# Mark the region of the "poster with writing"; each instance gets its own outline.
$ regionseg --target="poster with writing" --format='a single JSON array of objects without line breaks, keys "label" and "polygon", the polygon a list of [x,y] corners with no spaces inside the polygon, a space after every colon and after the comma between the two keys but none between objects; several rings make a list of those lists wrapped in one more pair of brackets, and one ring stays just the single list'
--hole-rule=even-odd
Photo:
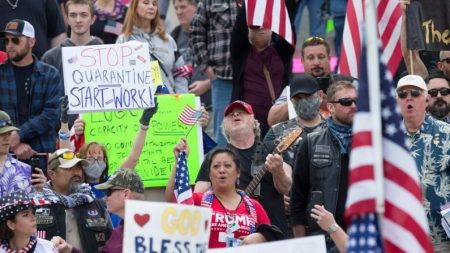
[{"label": "poster with writing", "polygon": [[431,51],[443,51],[450,50],[450,19],[448,14],[450,13],[450,5],[448,0],[411,0],[411,2],[408,6],[407,11],[407,49],[419,49]]},{"label": "poster with writing", "polygon": [[197,206],[145,201],[127,200],[125,204],[125,217],[124,232],[123,253],[136,252],[146,253],[167,252],[190,253],[205,253],[208,247],[210,228],[211,209]]},{"label": "poster with writing", "polygon": [[123,44],[111,44],[71,47],[62,47],[62,53],[65,93],[68,97],[69,101],[69,113],[75,113],[99,111],[106,111],[145,108],[153,107],[155,85],[159,84],[157,77],[151,75],[155,65],[150,62],[148,44],[135,41],[131,41]]},{"label": "poster with writing", "polygon": [[[183,123],[179,118],[184,109],[189,106],[195,109],[200,109],[200,99],[192,94],[183,94],[181,95],[157,95],[158,107],[157,113],[152,118],[147,133],[143,150],[138,163],[135,169],[141,177],[146,187],[158,187],[165,186],[174,164],[173,148],[178,142],[180,138],[185,136],[189,132],[187,139],[190,150],[188,158],[188,167],[190,175],[190,181],[193,185],[203,159],[203,146],[201,128],[197,122],[191,125]],[[81,116],[86,121],[85,132],[85,136],[86,142],[95,141],[103,144],[107,150],[109,169],[109,174],[113,173],[129,155],[140,127],[139,121],[142,114],[142,110],[131,110],[127,111],[114,111],[91,113],[86,113]]]},{"label": "poster with writing", "polygon": [[231,248],[213,249],[208,250],[208,253],[246,253],[250,252],[265,253],[296,253],[300,252],[317,253],[327,253],[325,239],[324,235],[318,235],[316,236],[311,236],[286,240],[265,243],[261,244],[245,245]]}]

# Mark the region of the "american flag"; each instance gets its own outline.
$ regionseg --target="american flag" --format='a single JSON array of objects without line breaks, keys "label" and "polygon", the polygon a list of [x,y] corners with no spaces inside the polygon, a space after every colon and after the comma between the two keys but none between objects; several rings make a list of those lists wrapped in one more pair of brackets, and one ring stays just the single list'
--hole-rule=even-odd
[{"label": "american flag", "polygon": [[[380,62],[380,89],[381,107],[382,147],[373,147],[373,134],[372,113],[369,106],[370,100],[365,53],[363,46],[361,65],[361,70],[358,101],[358,110],[354,118],[353,131],[352,150],[350,158],[349,187],[347,202],[346,218],[352,222],[349,231],[348,252],[382,252],[383,248],[387,252],[433,252],[429,235],[428,226],[423,206],[418,174],[416,164],[405,144],[404,128],[398,107],[396,105],[395,92],[391,74],[387,70],[385,64]],[[374,163],[373,156],[375,148],[380,148],[382,153],[384,177],[383,179],[385,212],[382,218],[382,228],[381,235],[383,239],[383,245],[377,244],[380,240],[375,207],[376,189],[374,174]]]},{"label": "american flag", "polygon": [[270,29],[282,37],[288,42],[295,47],[295,40],[287,10],[284,0],[245,0],[246,11],[247,21],[248,26],[254,25],[255,26],[261,26],[267,29]]},{"label": "american flag", "polygon": [[[369,0],[375,1],[377,14],[379,36],[382,42],[383,53],[387,58],[387,67],[391,73],[395,74],[402,59],[400,43],[400,37],[401,19],[402,15],[399,2],[398,0]],[[339,73],[349,75],[359,78],[358,66],[360,66],[362,37],[360,25],[363,24],[364,16],[364,4],[365,0],[349,0],[347,6],[346,18],[343,35],[343,39],[339,67]]]},{"label": "american flag", "polygon": [[177,160],[176,173],[174,185],[174,192],[176,199],[177,203],[193,205],[192,190],[189,183],[190,181],[189,173],[187,165],[186,154],[184,151],[181,151]]},{"label": "american flag", "polygon": [[178,118],[180,121],[187,125],[194,125],[197,121],[200,116],[201,116],[202,112],[199,110],[194,110],[191,106],[187,105],[186,105],[181,113]]}]

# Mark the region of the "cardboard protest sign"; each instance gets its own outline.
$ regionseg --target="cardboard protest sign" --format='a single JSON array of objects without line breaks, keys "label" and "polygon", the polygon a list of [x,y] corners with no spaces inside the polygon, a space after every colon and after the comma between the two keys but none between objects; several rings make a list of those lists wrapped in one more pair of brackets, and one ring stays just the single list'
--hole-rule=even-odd
[{"label": "cardboard protest sign", "polygon": [[260,244],[246,245],[235,247],[230,248],[212,249],[208,250],[208,253],[246,253],[250,252],[265,253],[296,253],[300,252],[317,253],[327,253],[326,247],[325,238],[322,234],[317,236],[311,236],[293,239],[272,242]]},{"label": "cardboard protest sign", "polygon": [[73,47],[62,47],[62,53],[65,93],[68,97],[69,101],[69,113],[118,110],[144,108],[153,107],[155,85],[162,83],[160,73],[152,72],[155,67],[155,63],[150,62],[148,44],[135,41],[131,41],[123,44],[111,44]]},{"label": "cardboard protest sign", "polygon": [[211,209],[189,205],[184,205],[168,203],[127,200],[125,206],[123,253],[135,252],[148,253],[164,252],[195,253],[203,253],[207,251],[209,241]]},{"label": "cardboard protest sign", "polygon": [[411,0],[411,2],[407,9],[407,45],[408,49],[422,49],[432,51],[450,50],[450,18],[448,14],[450,11],[450,5],[448,0]]},{"label": "cardboard protest sign", "polygon": [[[201,128],[197,123],[192,125],[186,124],[179,120],[179,116],[187,105],[198,110],[201,101],[192,94],[185,94],[181,95],[163,95],[157,96],[158,106],[157,113],[152,117],[146,138],[145,144],[138,163],[135,169],[142,179],[146,187],[156,187],[165,186],[175,161],[173,153],[173,148],[180,138],[185,136],[190,130],[187,140],[190,148],[190,152],[188,158],[188,167],[190,174],[191,185],[195,183],[195,179],[203,159],[203,149]],[[142,114],[142,110],[131,110],[129,111],[122,111],[89,113],[83,114],[82,118],[86,121],[85,134],[86,143],[91,141],[95,141],[103,144],[107,151],[110,174],[121,165],[123,161],[127,158],[131,150],[140,126],[139,120]]]}]

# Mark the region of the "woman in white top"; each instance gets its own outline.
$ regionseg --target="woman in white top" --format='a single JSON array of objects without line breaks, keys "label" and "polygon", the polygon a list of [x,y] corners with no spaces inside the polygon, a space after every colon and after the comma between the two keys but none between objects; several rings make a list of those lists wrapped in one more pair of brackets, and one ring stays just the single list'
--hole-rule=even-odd
[{"label": "woman in white top", "polygon": [[118,38],[116,43],[123,43],[128,41],[135,40],[142,42],[147,42],[149,46],[151,60],[158,60],[164,85],[168,88],[170,93],[188,93],[188,82],[185,76],[190,72],[183,67],[184,61],[177,51],[177,46],[173,38],[165,32],[165,29],[160,17],[158,6],[158,0],[132,0],[126,15],[122,29],[122,33]]},{"label": "woman in white top", "polygon": [[36,222],[36,218],[34,214],[33,207],[48,204],[50,203],[42,199],[29,199],[24,191],[17,191],[1,198],[0,199],[0,253],[18,252],[23,253],[57,253],[58,251],[52,242],[37,238],[35,235],[37,231]]}]

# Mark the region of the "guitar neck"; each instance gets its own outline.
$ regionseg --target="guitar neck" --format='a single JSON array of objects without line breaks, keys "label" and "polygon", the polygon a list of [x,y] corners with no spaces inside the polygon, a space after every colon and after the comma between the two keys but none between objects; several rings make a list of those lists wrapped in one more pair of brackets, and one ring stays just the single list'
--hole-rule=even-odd
[{"label": "guitar neck", "polygon": [[[257,187],[261,181],[262,179],[266,174],[268,170],[267,169],[266,165],[265,165],[255,174],[257,175],[254,175],[252,180],[245,189],[244,191],[247,195],[251,195],[253,192]],[[279,150],[276,150],[272,153],[275,154],[279,154],[281,153],[277,151]]]}]

